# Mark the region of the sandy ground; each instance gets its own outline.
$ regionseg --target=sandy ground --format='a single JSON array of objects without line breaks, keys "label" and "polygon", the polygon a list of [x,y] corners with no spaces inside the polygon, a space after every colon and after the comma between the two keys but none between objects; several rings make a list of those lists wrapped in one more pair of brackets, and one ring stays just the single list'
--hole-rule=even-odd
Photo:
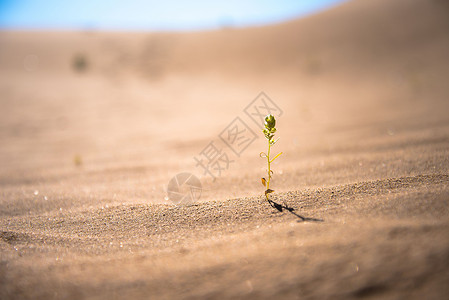
[{"label": "sandy ground", "polygon": [[[449,63],[449,5],[444,0],[354,0],[312,16],[272,26],[187,33],[69,32],[0,32],[0,299],[189,299],[196,298],[239,299],[337,299],[360,298],[405,299],[447,299],[449,295]],[[276,151],[285,152],[274,164],[272,199],[278,204],[272,208],[262,197],[264,189],[260,182],[266,167],[258,153],[267,149],[258,125],[244,111],[262,91],[279,107]],[[191,172],[201,180],[203,189],[200,200],[190,205],[175,205],[166,198],[169,179],[181,172]],[[194,161],[211,142],[233,162],[212,180]],[[258,137],[237,155],[221,139],[237,116]]]}]

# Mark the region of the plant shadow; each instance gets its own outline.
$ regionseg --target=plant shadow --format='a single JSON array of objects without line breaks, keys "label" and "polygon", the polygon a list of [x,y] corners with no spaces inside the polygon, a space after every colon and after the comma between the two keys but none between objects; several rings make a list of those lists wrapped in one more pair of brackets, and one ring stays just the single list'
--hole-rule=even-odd
[{"label": "plant shadow", "polygon": [[293,211],[296,210],[292,207],[290,207],[286,204],[282,205],[272,200],[269,200],[268,198],[268,203],[274,208],[281,212],[284,210],[288,211],[290,213],[298,218],[300,222],[310,221],[315,222],[324,222],[324,220],[322,219],[312,218],[304,217]]}]

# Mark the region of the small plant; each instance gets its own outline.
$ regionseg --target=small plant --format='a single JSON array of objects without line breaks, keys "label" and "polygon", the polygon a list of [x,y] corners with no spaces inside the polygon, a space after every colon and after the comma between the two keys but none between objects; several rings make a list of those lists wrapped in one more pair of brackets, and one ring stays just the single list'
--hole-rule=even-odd
[{"label": "small plant", "polygon": [[72,65],[75,71],[79,72],[83,72],[87,70],[88,66],[88,61],[86,57],[82,54],[76,54],[78,55],[74,56],[72,63]]},{"label": "small plant", "polygon": [[75,166],[77,167],[81,167],[82,165],[83,164],[81,155],[77,154],[74,157],[73,161]]},{"label": "small plant", "polygon": [[265,124],[264,122],[265,128],[262,130],[265,136],[268,141],[268,149],[267,153],[261,152],[260,157],[267,159],[267,178],[261,178],[262,184],[266,187],[265,194],[267,200],[270,204],[271,202],[268,196],[271,193],[275,191],[270,188],[270,182],[272,178],[273,172],[271,168],[271,163],[283,153],[281,152],[279,153],[271,159],[270,156],[271,152],[271,148],[279,139],[274,140],[274,135],[276,131],[275,127],[276,123],[275,117],[270,114],[265,117]]}]

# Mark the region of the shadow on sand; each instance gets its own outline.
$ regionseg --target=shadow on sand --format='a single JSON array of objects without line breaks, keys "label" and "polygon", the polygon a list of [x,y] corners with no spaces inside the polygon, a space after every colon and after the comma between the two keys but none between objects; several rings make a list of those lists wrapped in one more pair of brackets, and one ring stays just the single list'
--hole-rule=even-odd
[{"label": "shadow on sand", "polygon": [[304,217],[294,212],[294,208],[290,207],[286,204],[284,202],[284,205],[279,204],[271,200],[268,200],[268,203],[274,208],[281,212],[285,209],[298,218],[300,222],[310,221],[315,222],[324,222],[324,220],[322,219],[312,218]]}]

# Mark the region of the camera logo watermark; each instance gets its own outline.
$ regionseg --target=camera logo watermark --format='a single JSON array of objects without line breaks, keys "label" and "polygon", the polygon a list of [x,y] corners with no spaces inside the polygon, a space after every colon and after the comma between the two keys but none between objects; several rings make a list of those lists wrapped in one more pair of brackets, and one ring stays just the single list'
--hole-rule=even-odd
[{"label": "camera logo watermark", "polygon": [[[193,158],[195,162],[195,167],[200,169],[201,175],[209,177],[214,181],[221,176],[224,171],[228,170],[231,165],[258,137],[254,130],[245,122],[245,119],[251,119],[258,126],[257,131],[264,127],[264,119],[266,115],[271,114],[278,118],[284,113],[263,91],[242,111],[247,115],[243,118],[238,116],[228,124],[218,136],[219,140],[214,140],[207,144],[199,154]],[[180,173],[170,180],[167,190],[168,196],[167,198],[176,204],[187,203],[192,203],[199,199],[201,195],[201,181],[191,173]],[[221,147],[217,146],[221,141],[226,147]]]},{"label": "camera logo watermark", "polygon": [[169,200],[176,204],[186,204],[193,203],[199,199],[201,195],[202,190],[202,186],[200,180],[194,175],[190,173],[184,172],[186,173],[180,173],[173,177],[169,182],[167,189],[167,196]]}]

